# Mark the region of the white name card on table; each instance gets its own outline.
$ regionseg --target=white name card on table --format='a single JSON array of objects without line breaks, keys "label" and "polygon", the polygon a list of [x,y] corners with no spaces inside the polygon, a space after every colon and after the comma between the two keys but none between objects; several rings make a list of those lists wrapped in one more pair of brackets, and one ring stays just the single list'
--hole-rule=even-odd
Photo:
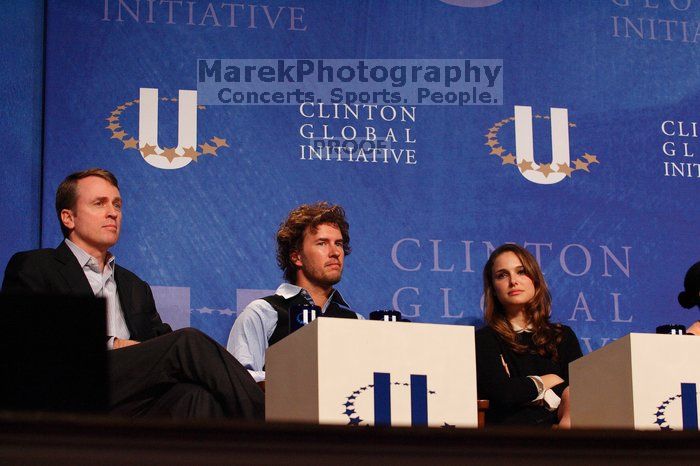
[{"label": "white name card on table", "polygon": [[621,428],[651,430],[698,430],[698,388],[700,384],[700,337],[688,335],[637,334],[633,333],[607,345],[570,364],[570,387],[572,428]]},{"label": "white name card on table", "polygon": [[269,348],[266,355],[266,419],[270,421],[318,423],[322,424],[463,427],[477,427],[477,403],[474,328],[468,326],[407,323],[329,318],[319,318]]}]

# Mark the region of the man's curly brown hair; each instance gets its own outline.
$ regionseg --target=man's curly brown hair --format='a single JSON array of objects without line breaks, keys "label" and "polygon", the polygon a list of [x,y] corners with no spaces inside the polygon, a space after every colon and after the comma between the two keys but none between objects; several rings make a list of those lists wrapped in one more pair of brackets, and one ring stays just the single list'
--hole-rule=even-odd
[{"label": "man's curly brown hair", "polygon": [[276,235],[277,243],[277,262],[284,275],[285,280],[295,284],[297,267],[291,262],[291,253],[301,249],[307,226],[311,232],[315,232],[320,224],[332,224],[338,226],[343,239],[343,249],[346,256],[351,253],[349,231],[349,225],[345,217],[345,210],[341,206],[322,201],[311,204],[304,204],[292,210],[286,219],[280,226]]}]

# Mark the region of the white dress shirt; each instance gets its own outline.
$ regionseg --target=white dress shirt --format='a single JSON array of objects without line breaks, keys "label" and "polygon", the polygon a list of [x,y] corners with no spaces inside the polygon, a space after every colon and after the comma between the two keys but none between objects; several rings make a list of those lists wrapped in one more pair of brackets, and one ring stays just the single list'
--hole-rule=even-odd
[{"label": "white dress shirt", "polygon": [[[266,301],[258,298],[250,303],[235,320],[227,342],[227,349],[250,373],[257,382],[265,380],[265,373],[263,369],[265,362],[265,353],[268,347],[268,341],[276,328],[278,317],[277,311]],[[300,287],[289,283],[283,283],[277,289],[275,293],[285,299],[289,299],[301,293],[310,304],[315,304],[307,291]],[[321,314],[325,313],[329,305],[334,302],[343,309],[351,310],[337,289],[333,291],[321,309]],[[355,313],[359,319],[365,319],[360,313]]]},{"label": "white dress shirt", "polygon": [[108,252],[107,261],[103,270],[99,271],[99,265],[98,260],[90,255],[66,237],[65,242],[77,259],[90,285],[95,297],[106,299],[106,313],[107,335],[110,337],[108,341],[108,348],[113,349],[114,338],[123,339],[130,339],[130,334],[121,307],[118,295],[117,286],[114,276],[115,264],[115,258],[112,254]]}]

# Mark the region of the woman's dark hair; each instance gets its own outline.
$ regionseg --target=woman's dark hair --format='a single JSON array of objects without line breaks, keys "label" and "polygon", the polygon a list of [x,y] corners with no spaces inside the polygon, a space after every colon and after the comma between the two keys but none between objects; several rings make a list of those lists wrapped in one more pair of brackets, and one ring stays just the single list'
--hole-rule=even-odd
[{"label": "woman's dark hair", "polygon": [[525,305],[525,314],[533,334],[533,342],[536,348],[536,353],[542,356],[552,358],[555,362],[558,358],[557,345],[563,340],[563,332],[560,324],[554,324],[550,323],[551,305],[551,297],[540,268],[534,256],[524,248],[515,244],[504,244],[493,251],[483,269],[484,297],[484,320],[514,352],[523,353],[528,351],[527,346],[518,343],[515,332],[507,318],[506,312],[496,295],[493,280],[493,268],[495,260],[503,253],[510,252],[516,255],[522,264],[526,275],[533,281],[535,292],[531,301]]},{"label": "woman's dark hair", "polygon": [[700,261],[697,262],[689,268],[685,276],[684,283],[684,291],[680,292],[678,296],[678,301],[681,306],[688,309],[692,308],[694,306],[700,306]]}]

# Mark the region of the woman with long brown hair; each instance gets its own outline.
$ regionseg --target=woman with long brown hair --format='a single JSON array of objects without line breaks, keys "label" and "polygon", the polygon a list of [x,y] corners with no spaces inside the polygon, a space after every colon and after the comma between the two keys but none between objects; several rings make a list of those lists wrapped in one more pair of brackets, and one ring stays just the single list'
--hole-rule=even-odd
[{"label": "woman with long brown hair", "polygon": [[568,326],[550,323],[551,298],[541,270],[535,258],[526,249],[514,244],[505,244],[496,249],[491,255],[484,268],[484,316],[487,326],[476,332],[477,376],[479,398],[490,400],[490,407],[487,416],[487,424],[514,424],[549,425],[558,424],[562,429],[570,426],[568,403],[568,364],[582,355],[578,339]]}]

